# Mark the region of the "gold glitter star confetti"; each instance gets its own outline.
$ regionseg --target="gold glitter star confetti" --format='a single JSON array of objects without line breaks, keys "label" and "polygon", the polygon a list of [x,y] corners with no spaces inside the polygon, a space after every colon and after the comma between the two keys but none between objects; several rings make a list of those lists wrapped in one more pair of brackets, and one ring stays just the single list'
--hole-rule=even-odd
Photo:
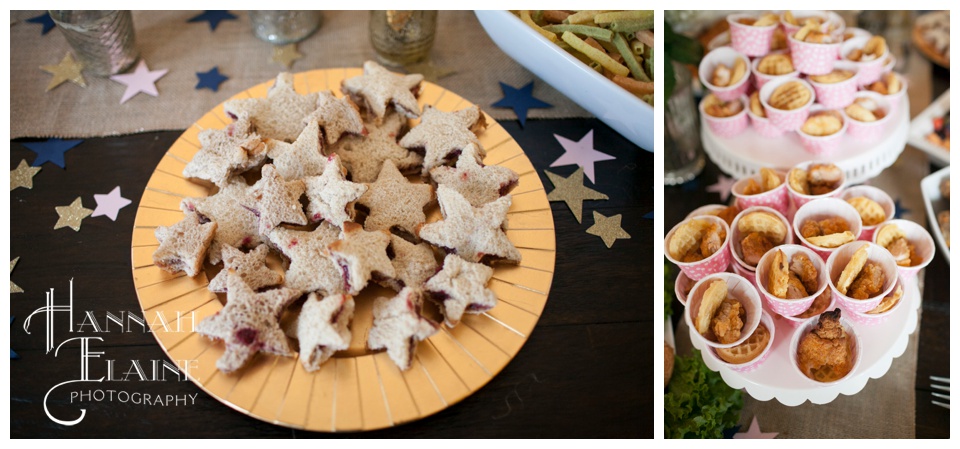
[{"label": "gold glitter star confetti", "polygon": [[[23,293],[22,287],[20,287],[11,280],[10,283],[10,289],[11,293]],[[10,271],[11,275],[19,259],[19,255],[18,257],[10,261]]]},{"label": "gold glitter star confetti", "polygon": [[69,227],[75,231],[79,231],[82,220],[93,213],[93,210],[84,208],[80,197],[78,197],[68,206],[61,206],[55,207],[59,217],[54,229]]},{"label": "gold glitter star confetti", "polygon": [[608,248],[611,248],[614,243],[617,239],[629,239],[632,237],[622,229],[621,224],[622,214],[618,214],[610,217],[606,217],[595,211],[593,213],[595,224],[586,230],[587,233],[598,236],[602,239]]},{"label": "gold glitter star confetti", "polygon": [[295,42],[294,43],[281,46],[275,46],[273,49],[273,54],[270,61],[278,63],[289,69],[295,60],[301,59],[303,55],[297,51]]},{"label": "gold glitter star confetti", "polygon": [[584,171],[581,166],[570,177],[564,178],[548,171],[544,171],[555,187],[555,189],[549,193],[547,197],[549,201],[564,201],[571,210],[579,223],[582,223],[582,200],[607,200],[608,196],[583,185],[583,179]]},{"label": "gold glitter star confetti", "polygon": [[10,172],[10,189],[11,191],[17,188],[22,187],[32,189],[33,183],[33,178],[41,169],[41,167],[30,167],[25,160],[21,160],[17,168]]},{"label": "gold glitter star confetti", "polygon": [[47,87],[45,91],[49,91],[66,81],[69,81],[82,87],[86,87],[85,81],[81,73],[83,67],[82,63],[75,61],[71,53],[69,51],[58,65],[47,65],[39,67],[43,70],[54,75]]}]

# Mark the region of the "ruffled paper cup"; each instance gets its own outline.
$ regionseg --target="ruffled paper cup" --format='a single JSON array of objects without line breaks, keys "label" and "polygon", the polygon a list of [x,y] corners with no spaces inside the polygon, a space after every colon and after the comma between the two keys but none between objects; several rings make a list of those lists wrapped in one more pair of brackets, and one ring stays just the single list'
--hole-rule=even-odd
[{"label": "ruffled paper cup", "polygon": [[916,254],[921,260],[919,264],[907,267],[897,265],[897,270],[902,278],[907,281],[912,282],[916,279],[917,273],[932,261],[936,250],[933,239],[929,232],[922,226],[912,221],[901,219],[890,220],[878,226],[870,241],[876,244],[877,236],[879,230],[886,226],[898,226],[904,233],[908,242],[914,246],[914,250]]},{"label": "ruffled paper cup", "polygon": [[865,197],[878,203],[883,209],[885,214],[884,221],[875,225],[868,225],[862,223],[861,233],[858,236],[858,240],[867,241],[872,241],[875,231],[881,226],[894,217],[895,211],[895,204],[892,198],[883,190],[872,186],[858,185],[846,189],[839,195],[844,202],[856,197]]},{"label": "ruffled paper cup", "polygon": [[[762,105],[771,124],[784,131],[795,131],[801,127],[807,118],[815,99],[815,92],[808,82],[801,79],[784,78],[771,81],[765,84],[759,92],[759,97]],[[769,103],[769,99],[775,89],[781,85],[788,82],[799,82],[810,91],[810,100],[805,104],[798,108],[790,110],[783,110],[772,107]]]},{"label": "ruffled paper cup", "polygon": [[750,75],[749,71],[736,83],[730,86],[722,87],[713,85],[711,81],[714,70],[719,64],[723,64],[732,70],[733,66],[737,59],[741,59],[747,64],[748,69],[750,61],[748,57],[730,47],[720,47],[712,51],[703,57],[699,66],[699,78],[702,84],[712,93],[717,96],[720,100],[727,101],[735,100],[746,94],[750,85],[749,81]]},{"label": "ruffled paper cup", "polygon": [[738,180],[731,188],[731,192],[736,199],[737,206],[742,210],[752,207],[760,206],[769,207],[779,212],[780,214],[787,215],[789,208],[789,203],[785,185],[786,183],[785,174],[778,170],[777,173],[783,181],[780,186],[768,191],[753,195],[747,195],[743,193],[748,179],[753,179],[758,185],[761,184],[761,176],[758,174],[751,177]]},{"label": "ruffled paper cup", "polygon": [[790,11],[801,25],[795,25],[784,20],[784,15],[786,11],[780,15],[780,22],[786,35],[793,35],[801,28],[802,28],[806,18],[816,16],[822,19],[820,30],[822,32],[827,32],[829,27],[829,16],[827,11],[819,10],[792,10]]},{"label": "ruffled paper cup", "polygon": [[792,364],[794,369],[809,383],[813,383],[822,386],[829,386],[838,384],[844,382],[856,373],[861,363],[861,342],[852,323],[847,317],[847,313],[841,312],[840,324],[844,329],[847,334],[853,360],[853,365],[848,373],[841,378],[830,382],[820,382],[810,378],[803,371],[800,365],[798,351],[800,342],[804,335],[808,334],[817,327],[819,320],[819,316],[813,317],[807,320],[797,327],[791,339],[790,346]]},{"label": "ruffled paper cup", "polygon": [[[676,265],[692,280],[699,280],[711,274],[724,272],[730,264],[730,256],[728,247],[730,242],[730,230],[725,221],[715,216],[698,216],[698,217],[685,220],[675,226],[666,236],[664,240],[664,255],[668,260]],[[669,243],[676,231],[685,223],[691,219],[704,220],[720,224],[725,231],[726,237],[724,242],[719,250],[709,257],[696,262],[682,262],[676,259],[670,254],[669,247]]]},{"label": "ruffled paper cup", "polygon": [[890,108],[889,115],[894,116],[898,115],[900,106],[904,98],[907,94],[909,82],[907,78],[900,74],[894,72],[894,76],[896,76],[900,82],[902,88],[897,92],[892,94],[882,95],[880,96],[885,99]]},{"label": "ruffled paper cup", "polygon": [[885,322],[902,307],[905,302],[907,293],[903,277],[900,275],[894,287],[888,295],[892,295],[897,291],[898,285],[902,290],[902,294],[900,298],[892,308],[882,313],[856,312],[851,312],[847,315],[852,322],[865,326],[874,326],[879,325]]},{"label": "ruffled paper cup", "polygon": [[[896,264],[891,254],[884,248],[870,242],[856,241],[844,245],[839,248],[827,259],[826,267],[829,277],[830,288],[840,307],[846,310],[854,312],[866,312],[874,309],[893,289],[899,275]],[[856,251],[866,245],[868,253],[867,261],[879,264],[883,272],[884,278],[884,283],[879,294],[873,297],[865,299],[856,299],[839,292],[836,284],[840,277],[843,270],[847,265]]]},{"label": "ruffled paper cup", "polygon": [[[840,184],[833,190],[828,193],[819,195],[804,194],[795,190],[787,181],[788,187],[788,194],[795,208],[799,208],[811,201],[823,198],[832,198],[839,197],[846,184],[846,178],[845,173],[841,170],[842,176]],[[788,181],[791,172],[796,169],[801,169],[808,172],[810,165],[829,163],[825,161],[807,161],[797,165],[787,172],[787,177]]]},{"label": "ruffled paper cup", "polygon": [[732,47],[737,51],[747,56],[753,57],[766,55],[769,52],[774,33],[779,24],[776,23],[762,27],[742,24],[737,20],[745,18],[758,18],[753,14],[732,14],[727,16]]},{"label": "ruffled paper cup", "polygon": [[[832,291],[828,288],[826,288],[822,291],[820,296],[825,296],[828,303],[826,307],[819,311],[814,311],[813,315],[807,316],[806,311],[794,316],[777,315],[777,318],[782,320],[787,323],[793,328],[795,328],[806,322],[810,317],[817,316],[825,311],[834,310],[836,307],[836,300],[833,296]],[[815,298],[813,305],[812,303],[810,307],[817,303]]]},{"label": "ruffled paper cup", "polygon": [[835,83],[821,83],[809,78],[806,80],[813,86],[816,96],[816,102],[827,108],[833,109],[846,107],[853,102],[859,87],[858,76],[857,74],[859,69],[855,64],[849,61],[837,61],[833,68],[853,72],[854,76],[846,80]]},{"label": "ruffled paper cup", "polygon": [[[703,278],[696,283],[688,296],[684,315],[692,337],[698,339],[711,348],[729,348],[742,344],[756,329],[761,319],[762,311],[762,304],[756,288],[746,279],[741,276],[731,273],[715,273]],[[732,297],[738,300],[746,313],[740,338],[735,342],[723,344],[706,337],[698,332],[695,324],[704,293],[715,280],[723,280],[727,283],[728,297]]]},{"label": "ruffled paper cup", "polygon": [[844,200],[837,198],[821,198],[807,203],[798,209],[793,220],[793,228],[799,241],[802,245],[811,249],[820,256],[822,260],[826,260],[841,247],[835,248],[827,248],[818,246],[811,243],[801,234],[802,225],[808,220],[820,220],[833,217],[839,217],[848,223],[851,232],[855,237],[860,234],[862,226],[862,220],[856,209]]},{"label": "ruffled paper cup", "polygon": [[753,371],[760,367],[767,359],[771,353],[771,349],[774,345],[776,337],[776,330],[774,321],[772,316],[765,311],[762,311],[760,321],[761,324],[767,328],[770,335],[769,341],[767,345],[761,353],[757,355],[754,359],[744,363],[738,364],[734,364],[727,362],[721,358],[714,348],[706,352],[715,358],[719,362],[733,371],[743,373],[748,373]]},{"label": "ruffled paper cup", "polygon": [[734,101],[740,101],[742,106],[741,111],[734,115],[729,117],[715,117],[706,113],[704,106],[705,100],[700,102],[699,108],[701,116],[705,118],[706,123],[714,134],[720,137],[727,138],[733,137],[741,133],[748,127],[749,123],[746,110],[748,109],[749,101],[745,95],[741,95],[739,99]]},{"label": "ruffled paper cup", "polygon": [[[810,308],[816,298],[828,288],[827,272],[823,260],[814,252],[810,249],[799,245],[788,244],[777,247],[765,254],[759,263],[756,270],[756,281],[757,287],[768,307],[776,313],[782,316],[795,316],[803,313]],[[769,288],[769,277],[774,257],[778,249],[782,251],[788,263],[795,254],[800,253],[807,255],[816,267],[818,274],[818,287],[815,292],[805,297],[796,299],[788,299],[780,298],[772,294]]]},{"label": "ruffled paper cup", "polygon": [[776,218],[783,223],[787,231],[783,241],[777,242],[772,242],[775,247],[778,246],[793,243],[793,231],[790,222],[785,218],[783,214],[772,208],[760,206],[755,206],[742,210],[735,218],[731,225],[731,239],[730,250],[734,260],[734,267],[741,267],[752,276],[757,268],[757,267],[746,262],[742,256],[741,241],[746,236],[739,228],[740,221],[747,215],[755,212],[766,213]]},{"label": "ruffled paper cup", "polygon": [[[862,62],[852,61],[859,69],[857,78],[861,86],[866,86],[878,80],[883,71],[889,51],[888,48],[885,53],[874,60]],[[848,57],[849,53],[856,49],[862,49],[870,37],[857,37],[843,42],[840,48],[840,56],[842,60],[849,61]]]},{"label": "ruffled paper cup", "polygon": [[[802,128],[797,130],[803,148],[809,153],[819,157],[829,156],[838,149],[848,128],[848,120],[841,110],[836,110],[840,116],[843,123],[840,130],[830,135],[824,136],[816,136],[805,133]],[[810,110],[810,116],[821,111],[833,110],[816,104]]]},{"label": "ruffled paper cup", "polygon": [[822,75],[830,72],[838,57],[841,46],[840,42],[827,44],[817,43],[810,43],[798,40],[794,36],[795,33],[790,33],[787,37],[787,43],[793,59],[794,67],[803,74],[810,75]]},{"label": "ruffled paper cup", "polygon": [[[762,58],[755,58],[751,64],[751,72],[753,76],[755,86],[757,90],[761,89],[768,82],[779,79],[799,78],[800,72],[796,69],[792,72],[781,75],[770,75],[763,73],[758,70],[759,64]],[[771,52],[771,54],[789,54],[785,51],[779,51]]]},{"label": "ruffled paper cup", "polygon": [[845,110],[842,112],[848,124],[847,133],[852,139],[863,142],[875,142],[883,136],[886,130],[891,124],[893,115],[891,106],[884,96],[872,91],[861,91],[855,94],[855,98],[868,98],[873,100],[884,113],[884,117],[873,122],[865,122],[859,121],[847,115]]}]

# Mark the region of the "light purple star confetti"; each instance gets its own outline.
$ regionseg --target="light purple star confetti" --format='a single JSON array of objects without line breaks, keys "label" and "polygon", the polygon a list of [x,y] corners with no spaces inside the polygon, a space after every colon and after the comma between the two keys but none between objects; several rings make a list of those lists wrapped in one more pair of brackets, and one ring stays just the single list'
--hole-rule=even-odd
[{"label": "light purple star confetti", "polygon": [[94,194],[94,197],[97,203],[97,206],[91,217],[102,216],[108,216],[111,220],[116,221],[119,210],[131,203],[131,200],[121,197],[120,186],[116,186],[109,194]]},{"label": "light purple star confetti", "polygon": [[137,94],[142,92],[154,96],[158,96],[158,92],[154,83],[167,73],[167,69],[152,71],[149,70],[145,61],[141,59],[138,65],[133,73],[113,75],[110,79],[128,86],[119,103],[122,104]]},{"label": "light purple star confetti", "polygon": [[754,416],[750,427],[747,432],[736,433],[733,437],[735,439],[772,439],[776,437],[779,433],[771,432],[765,433],[760,431],[760,429],[757,418],[758,417]]},{"label": "light purple star confetti", "polygon": [[563,147],[565,151],[563,155],[552,163],[549,167],[552,167],[575,164],[583,168],[584,172],[591,182],[595,184],[594,166],[594,162],[608,160],[612,160],[617,158],[598,151],[593,148],[593,130],[591,130],[582,138],[576,142],[556,134],[553,135]]},{"label": "light purple star confetti", "polygon": [[714,192],[720,195],[721,202],[726,203],[731,193],[732,188],[737,180],[732,178],[729,178],[721,174],[718,174],[718,179],[716,183],[711,185],[705,189],[709,192]]}]

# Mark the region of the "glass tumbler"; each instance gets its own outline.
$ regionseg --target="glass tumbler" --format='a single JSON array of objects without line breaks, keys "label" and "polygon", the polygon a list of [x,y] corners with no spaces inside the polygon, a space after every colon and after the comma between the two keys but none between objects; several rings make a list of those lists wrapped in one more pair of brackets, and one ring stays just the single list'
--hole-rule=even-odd
[{"label": "glass tumbler", "polygon": [[254,33],[260,39],[276,45],[281,45],[298,42],[308,37],[319,28],[322,23],[323,17],[323,11],[291,10],[289,11],[250,11],[249,15]]},{"label": "glass tumbler", "polygon": [[664,117],[665,135],[664,160],[664,185],[675,185],[684,183],[696,177],[702,170],[705,164],[705,156],[701,145],[700,136],[698,111],[692,91],[692,77],[689,69],[684,65],[673,63],[677,81],[671,97],[665,105],[666,112]]},{"label": "glass tumbler", "polygon": [[437,11],[404,11],[395,10],[391,11],[371,11],[369,26],[369,34],[371,43],[377,54],[378,59],[381,64],[392,66],[403,66],[421,61],[427,56],[433,44],[437,25]]},{"label": "glass tumbler", "polygon": [[132,65],[140,57],[135,42],[135,35],[131,11],[53,10],[49,10],[49,14],[68,42],[86,71],[95,75],[105,77],[122,72]]}]

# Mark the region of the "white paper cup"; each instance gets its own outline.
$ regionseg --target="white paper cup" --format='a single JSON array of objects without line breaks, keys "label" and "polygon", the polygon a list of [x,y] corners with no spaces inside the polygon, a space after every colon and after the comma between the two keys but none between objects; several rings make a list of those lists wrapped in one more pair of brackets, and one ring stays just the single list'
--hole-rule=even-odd
[{"label": "white paper cup", "polygon": [[[758,57],[753,60],[751,64],[751,71],[753,75],[754,83],[757,90],[761,89],[768,82],[779,79],[799,78],[800,72],[794,68],[793,72],[781,75],[771,75],[758,71],[759,64],[763,57]],[[769,54],[787,54],[789,57],[789,53],[784,50],[772,52]]]},{"label": "white paper cup", "polygon": [[[773,125],[782,130],[787,131],[794,131],[801,128],[807,117],[816,97],[815,92],[808,82],[801,79],[784,78],[771,81],[765,84],[759,92],[759,97],[768,119]],[[810,100],[805,104],[798,108],[790,110],[783,110],[772,107],[769,103],[769,98],[777,87],[788,82],[799,82],[810,91]]]},{"label": "white paper cup", "polygon": [[756,212],[769,214],[782,222],[787,232],[783,240],[775,242],[771,242],[776,247],[782,245],[793,243],[793,231],[790,222],[780,213],[776,210],[772,208],[760,206],[755,206],[742,210],[735,218],[731,225],[731,240],[730,249],[735,262],[734,267],[740,266],[752,276],[757,267],[747,263],[742,255],[741,241],[747,235],[739,230],[739,226],[741,219],[747,215]]},{"label": "white paper cup", "polygon": [[741,95],[739,99],[734,101],[740,101],[742,108],[737,114],[727,117],[716,117],[711,115],[706,112],[705,107],[706,100],[700,102],[699,107],[700,113],[713,133],[720,137],[727,138],[731,138],[743,132],[749,124],[749,120],[747,116],[747,110],[749,106],[749,100],[745,95]]},{"label": "white paper cup", "polygon": [[723,244],[719,250],[709,257],[696,262],[682,262],[673,257],[670,253],[669,248],[669,243],[675,233],[683,224],[692,219],[685,220],[675,226],[666,236],[664,240],[664,255],[668,260],[676,265],[690,278],[694,280],[699,280],[710,274],[716,273],[720,273],[726,270],[730,263],[729,245],[730,241],[730,230],[725,221],[715,216],[699,216],[694,219],[700,220],[704,220],[720,224],[726,233],[726,237]]},{"label": "white paper cup", "polygon": [[735,364],[729,363],[722,359],[716,352],[716,348],[712,348],[704,353],[710,354],[718,361],[732,370],[737,372],[746,373],[751,372],[760,367],[769,356],[772,348],[777,337],[776,332],[775,323],[772,317],[766,311],[762,311],[761,316],[760,323],[767,328],[770,335],[769,341],[767,345],[761,353],[757,355],[754,359],[742,364]]},{"label": "white paper cup", "polygon": [[[869,85],[879,78],[886,64],[886,58],[889,53],[889,48],[884,53],[874,60],[862,62],[852,61],[859,67],[858,82],[863,86]],[[862,49],[870,37],[856,37],[843,42],[840,48],[840,55],[841,59],[849,61],[848,56],[854,49]]]},{"label": "white paper cup", "polygon": [[[750,61],[748,57],[730,47],[721,47],[712,51],[703,57],[699,66],[699,78],[702,84],[712,93],[725,102],[737,99],[746,93],[750,85],[749,81],[750,75],[749,67]],[[748,69],[745,75],[736,83],[730,86],[723,87],[712,85],[711,80],[715,69],[719,64],[723,64],[732,70],[733,66],[737,59],[742,59],[747,65]]]},{"label": "white paper cup", "polygon": [[816,164],[824,164],[829,162],[823,161],[807,161],[799,164],[792,168],[787,173],[788,194],[794,205],[797,209],[809,202],[817,199],[824,198],[838,197],[841,193],[846,183],[846,178],[845,173],[841,170],[842,175],[840,183],[835,189],[828,193],[819,195],[804,194],[794,189],[789,183],[789,177],[791,172],[796,169],[801,169],[808,172],[810,166]]},{"label": "white paper cup", "polygon": [[[791,327],[795,328],[807,321],[807,320],[813,316],[819,316],[819,314],[836,308],[836,301],[830,289],[826,287],[823,291],[820,296],[825,296],[828,303],[826,307],[819,311],[814,311],[815,313],[810,316],[801,316],[806,315],[806,311],[798,315],[792,316],[777,315],[777,318],[782,320],[789,324]],[[816,298],[813,303],[816,304]]]},{"label": "white paper cup", "polygon": [[[814,136],[803,131],[802,127],[796,130],[802,145],[807,152],[820,157],[828,156],[837,150],[842,142],[848,126],[848,121],[841,110],[835,110],[838,114],[842,122],[842,126],[840,130],[832,134],[824,136]],[[815,104],[811,107],[809,117],[819,112],[833,110],[818,104]]]},{"label": "white paper cup", "polygon": [[[798,245],[789,244],[780,246],[766,253],[757,266],[756,275],[756,281],[757,287],[767,305],[776,313],[782,316],[793,316],[801,314],[808,310],[816,298],[828,288],[827,272],[823,260],[811,249]],[[792,299],[779,298],[771,293],[769,287],[769,275],[775,254],[777,250],[782,251],[788,264],[795,254],[800,253],[807,255],[816,267],[818,274],[818,285],[817,290],[804,298]]]},{"label": "white paper cup", "polygon": [[846,221],[850,227],[850,231],[855,237],[861,234],[862,222],[861,217],[855,208],[842,199],[836,198],[822,198],[807,203],[799,208],[794,216],[793,225],[796,235],[801,244],[811,249],[820,256],[823,260],[827,260],[839,248],[824,248],[810,243],[801,233],[803,224],[808,220],[820,220],[832,217],[839,217]]},{"label": "white paper cup", "polygon": [[879,230],[887,226],[898,226],[904,233],[908,242],[913,245],[915,253],[921,260],[919,264],[908,267],[897,265],[897,270],[902,278],[907,281],[914,281],[918,272],[931,262],[935,253],[935,247],[933,239],[928,231],[922,226],[912,221],[901,219],[890,220],[878,226],[870,241],[876,244],[877,236]]},{"label": "white paper cup", "polygon": [[[746,279],[741,276],[730,273],[717,273],[706,276],[696,283],[687,298],[687,305],[684,313],[686,322],[690,330],[691,338],[695,338],[712,348],[730,348],[743,343],[755,330],[760,322],[762,311],[762,305],[756,288]],[[703,294],[713,282],[722,279],[727,283],[728,297],[732,297],[739,301],[746,313],[740,338],[735,342],[724,344],[706,338],[697,331],[695,323],[699,312]]]},{"label": "white paper cup", "polygon": [[[829,285],[839,305],[845,310],[860,312],[866,312],[877,307],[884,297],[888,295],[893,288],[898,278],[898,273],[894,259],[886,249],[870,242],[857,241],[841,246],[827,259],[826,266],[829,277]],[[865,299],[856,299],[839,292],[836,284],[840,277],[843,270],[847,265],[855,252],[866,245],[868,249],[867,261],[879,264],[884,274],[884,283],[880,293],[873,297]]]},{"label": "white paper cup", "polygon": [[816,95],[816,102],[830,109],[842,108],[852,103],[859,87],[858,76],[859,67],[854,63],[850,61],[837,61],[834,65],[834,69],[841,70],[845,70],[853,73],[852,77],[844,81],[833,83],[820,83],[809,77],[807,79],[813,87]]},{"label": "white paper cup", "polygon": [[727,16],[732,47],[739,52],[747,56],[762,56],[769,52],[774,33],[779,24],[776,23],[762,27],[742,24],[738,20],[744,18],[757,18],[756,14],[732,14]]},{"label": "white paper cup", "polygon": [[840,323],[845,330],[848,337],[848,341],[851,346],[851,356],[853,359],[853,365],[850,371],[843,377],[837,380],[830,382],[819,382],[808,377],[801,369],[799,363],[798,349],[802,337],[812,331],[817,325],[819,321],[819,316],[813,317],[804,322],[797,328],[792,337],[790,347],[793,366],[802,377],[808,381],[823,386],[835,385],[844,381],[852,376],[858,370],[861,360],[861,343],[853,325],[846,317],[846,312],[841,312]]},{"label": "white paper cup", "polygon": [[868,98],[876,102],[876,103],[885,116],[880,119],[873,122],[865,122],[859,121],[851,117],[843,109],[843,114],[848,124],[847,133],[852,139],[864,142],[874,142],[880,139],[890,125],[893,119],[893,111],[891,106],[885,96],[879,94],[871,91],[861,91],[856,93],[855,98]]},{"label": "white paper cup", "polygon": [[894,217],[895,211],[895,204],[892,198],[883,190],[875,187],[863,185],[846,188],[839,197],[845,201],[858,197],[865,197],[876,202],[883,208],[885,215],[884,221],[875,225],[867,225],[861,221],[862,225],[861,232],[858,237],[858,240],[867,241],[871,241],[877,228]]},{"label": "white paper cup", "polygon": [[894,295],[898,287],[902,289],[902,295],[895,305],[890,309],[882,313],[877,314],[851,311],[848,315],[852,322],[866,326],[875,326],[885,322],[902,307],[905,302],[907,293],[903,278],[901,275],[894,287],[888,295]]},{"label": "white paper cup", "polygon": [[731,188],[731,192],[736,199],[737,205],[741,210],[757,206],[761,206],[773,208],[783,215],[787,214],[789,206],[785,183],[786,184],[785,174],[781,171],[775,171],[783,181],[780,186],[765,192],[753,195],[748,195],[744,194],[744,188],[746,187],[748,179],[753,179],[758,185],[762,185],[760,174],[738,180]]}]

